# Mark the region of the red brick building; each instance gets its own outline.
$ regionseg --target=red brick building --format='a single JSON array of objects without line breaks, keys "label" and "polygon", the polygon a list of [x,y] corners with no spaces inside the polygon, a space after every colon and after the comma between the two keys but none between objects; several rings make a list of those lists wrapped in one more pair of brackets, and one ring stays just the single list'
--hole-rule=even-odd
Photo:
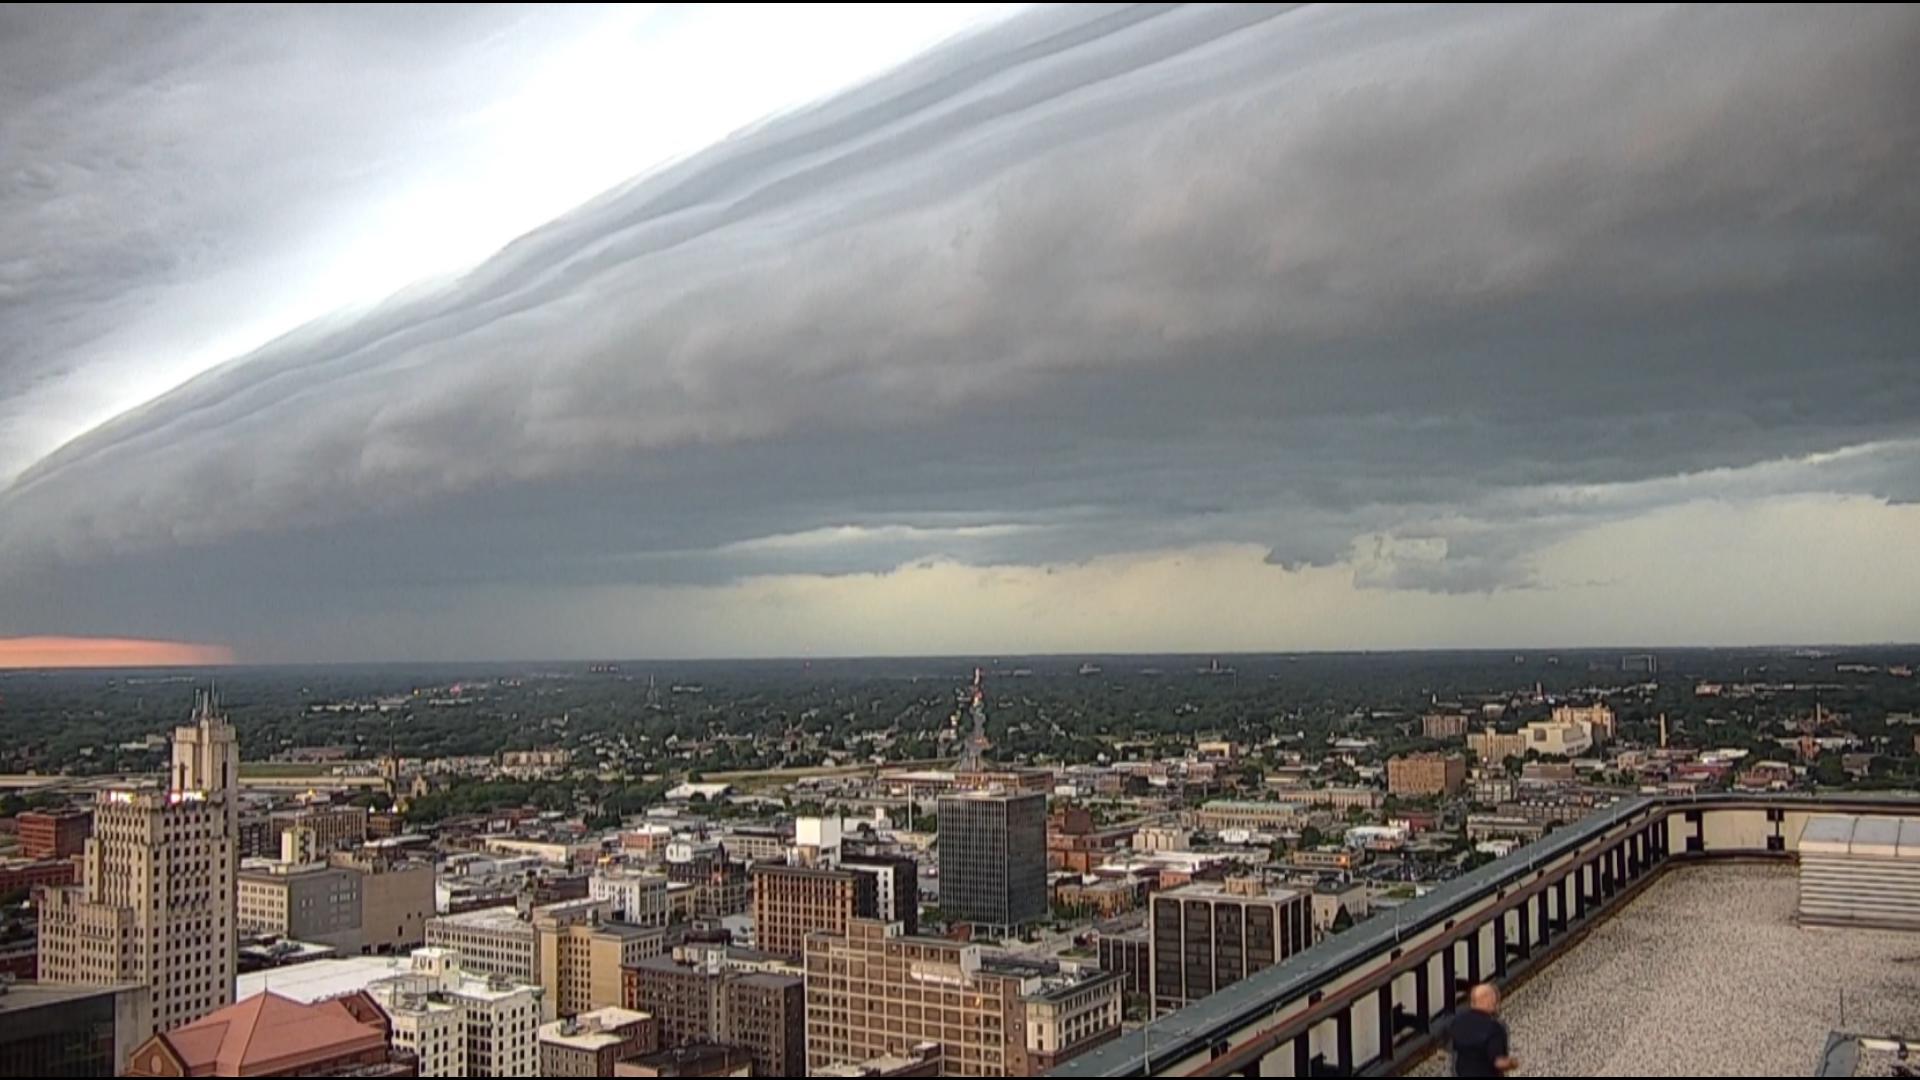
[{"label": "red brick building", "polygon": [[56,888],[75,884],[77,879],[76,865],[72,860],[16,860],[0,861],[0,897],[6,897],[16,893],[29,892],[40,887]]},{"label": "red brick building", "polygon": [[32,860],[68,859],[84,854],[85,844],[92,832],[92,815],[90,811],[71,810],[58,812],[28,811],[17,816],[23,856]]}]

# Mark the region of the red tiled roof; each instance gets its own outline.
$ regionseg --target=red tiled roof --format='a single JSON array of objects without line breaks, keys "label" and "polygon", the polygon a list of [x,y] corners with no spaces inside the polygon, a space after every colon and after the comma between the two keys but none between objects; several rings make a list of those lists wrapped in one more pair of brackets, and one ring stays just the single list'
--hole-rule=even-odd
[{"label": "red tiled roof", "polygon": [[377,1024],[362,1023],[339,999],[307,1005],[267,992],[217,1012],[164,1035],[193,1076],[266,1076],[305,1066],[386,1047],[386,1032]]}]

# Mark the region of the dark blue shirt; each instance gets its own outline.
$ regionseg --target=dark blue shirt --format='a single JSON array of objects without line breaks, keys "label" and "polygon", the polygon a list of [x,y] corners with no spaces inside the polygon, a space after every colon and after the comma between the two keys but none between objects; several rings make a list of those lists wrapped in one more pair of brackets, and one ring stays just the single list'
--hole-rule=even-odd
[{"label": "dark blue shirt", "polygon": [[1454,1060],[1454,1076],[1459,1077],[1499,1077],[1504,1074],[1495,1066],[1497,1062],[1510,1056],[1507,1028],[1498,1019],[1477,1011],[1468,1011],[1458,1018],[1452,1027],[1450,1035]]}]

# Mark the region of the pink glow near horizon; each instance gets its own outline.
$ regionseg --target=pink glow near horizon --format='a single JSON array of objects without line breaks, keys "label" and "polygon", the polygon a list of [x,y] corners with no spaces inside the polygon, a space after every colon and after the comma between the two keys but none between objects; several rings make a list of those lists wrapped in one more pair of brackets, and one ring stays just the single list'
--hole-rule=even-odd
[{"label": "pink glow near horizon", "polygon": [[116,667],[181,667],[229,665],[235,662],[235,653],[229,646],[154,640],[47,636],[43,637],[0,638],[0,669]]}]

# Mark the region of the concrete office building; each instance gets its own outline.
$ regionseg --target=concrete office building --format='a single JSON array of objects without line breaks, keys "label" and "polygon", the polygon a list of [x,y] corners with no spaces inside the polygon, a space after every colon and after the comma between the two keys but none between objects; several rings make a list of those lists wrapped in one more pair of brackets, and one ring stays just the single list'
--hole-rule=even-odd
[{"label": "concrete office building", "polygon": [[1501,767],[1509,758],[1524,758],[1529,748],[1528,736],[1523,733],[1502,733],[1489,726],[1481,733],[1467,736],[1468,748],[1484,766]]},{"label": "concrete office building", "polygon": [[328,857],[330,866],[357,874],[361,899],[361,927],[359,951],[367,955],[402,955],[425,944],[425,925],[436,912],[436,868],[429,862],[413,861],[364,849],[358,852],[337,852]]},{"label": "concrete office building", "polygon": [[282,857],[277,860],[250,860],[242,864],[237,880],[236,924],[242,936],[276,936],[306,943],[330,946],[345,956],[360,953],[362,908],[359,874],[315,861],[312,831],[300,827],[282,834]]},{"label": "concrete office building", "polygon": [[1193,884],[1154,895],[1149,916],[1153,1007],[1156,1014],[1185,1007],[1308,948],[1314,941],[1312,901],[1309,895],[1292,889],[1270,887],[1257,880],[1247,879],[1218,883]]},{"label": "concrete office building", "polygon": [[1027,1075],[1045,1075],[1057,1066],[1120,1035],[1124,1009],[1122,977],[1102,971],[1091,976],[1042,978],[1038,985],[1024,985],[1021,1000],[1024,1013],[1023,1032],[1025,1043],[1024,1069]]},{"label": "concrete office building", "polygon": [[540,1066],[538,1032],[544,1017],[541,988],[467,973],[458,954],[443,950],[423,949],[413,952],[410,972],[372,983],[368,991],[393,1020],[396,1046],[411,1049],[420,1057],[420,1076],[516,1077],[537,1075]]},{"label": "concrete office building", "polygon": [[151,988],[154,1030],[169,1031],[229,1005],[233,999],[236,970],[236,843],[239,753],[235,731],[204,697],[195,710],[192,724],[174,731],[172,762],[165,789],[105,791],[98,800],[92,837],[86,843],[81,885],[43,891],[40,906],[40,977],[49,984],[106,986],[139,985]]},{"label": "concrete office building", "polygon": [[623,868],[602,868],[595,872],[589,885],[589,897],[607,906],[612,920],[642,927],[665,927],[669,922],[668,892],[669,880],[664,875]]},{"label": "concrete office building", "polygon": [[985,791],[946,796],[939,801],[940,907],[951,920],[977,925],[993,933],[1004,933],[1044,917],[1048,912],[1046,856],[1046,795],[1035,792],[1014,794]]},{"label": "concrete office building", "polygon": [[867,854],[849,850],[842,853],[841,869],[872,877],[874,884],[874,906],[871,913],[862,912],[863,916],[901,925],[909,936],[919,934],[919,864],[914,858],[901,855]]},{"label": "concrete office building", "polygon": [[512,907],[501,907],[436,917],[427,921],[426,936],[428,948],[450,951],[460,955],[465,970],[515,983],[539,985],[538,937],[531,922]]},{"label": "concrete office building", "polygon": [[620,1005],[624,991],[624,969],[665,953],[665,930],[609,922],[605,905],[589,900],[549,906],[534,911],[532,919],[537,938],[536,953],[540,977],[536,981],[548,992],[554,1015],[568,1017]]}]

